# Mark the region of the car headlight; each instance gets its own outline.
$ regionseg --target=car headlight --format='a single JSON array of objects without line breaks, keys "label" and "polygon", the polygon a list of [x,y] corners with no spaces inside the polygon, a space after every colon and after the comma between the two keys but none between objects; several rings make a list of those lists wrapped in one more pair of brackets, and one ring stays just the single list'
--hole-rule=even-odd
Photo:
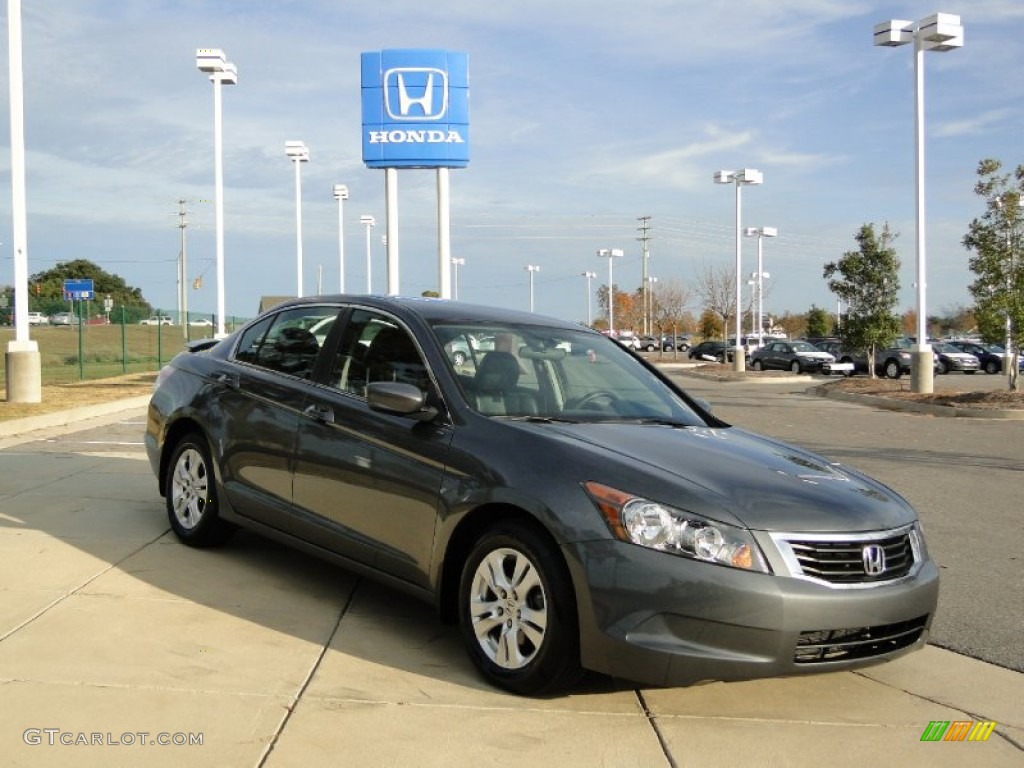
[{"label": "car headlight", "polygon": [[744,529],[712,520],[594,482],[585,482],[583,486],[604,517],[613,536],[623,541],[653,549],[702,561],[748,570],[769,573],[768,568],[753,537]]}]

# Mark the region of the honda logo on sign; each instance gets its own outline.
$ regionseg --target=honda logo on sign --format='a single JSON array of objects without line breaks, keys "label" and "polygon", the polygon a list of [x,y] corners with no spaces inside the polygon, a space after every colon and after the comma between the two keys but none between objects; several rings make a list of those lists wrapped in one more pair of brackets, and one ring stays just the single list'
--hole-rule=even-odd
[{"label": "honda logo on sign", "polygon": [[383,80],[385,109],[389,119],[407,121],[436,121],[444,118],[448,108],[448,90],[447,73],[440,69],[424,67],[392,68],[384,72]]},{"label": "honda logo on sign", "polygon": [[886,565],[885,552],[881,546],[875,545],[868,545],[863,548],[862,553],[862,560],[865,574],[871,576],[876,576],[882,574],[885,570]]}]

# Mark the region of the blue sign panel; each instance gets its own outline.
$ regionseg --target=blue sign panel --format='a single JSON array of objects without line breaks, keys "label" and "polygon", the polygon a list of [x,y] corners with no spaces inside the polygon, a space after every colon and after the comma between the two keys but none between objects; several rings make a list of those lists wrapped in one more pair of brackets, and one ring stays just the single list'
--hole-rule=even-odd
[{"label": "blue sign panel", "polygon": [[361,54],[362,112],[362,142],[364,163],[370,168],[414,168],[465,167],[469,160],[469,108],[468,63],[467,54],[443,50],[415,49],[368,52]]},{"label": "blue sign panel", "polygon": [[94,283],[92,279],[65,279],[63,283],[63,291],[65,300],[92,300],[94,297]]}]

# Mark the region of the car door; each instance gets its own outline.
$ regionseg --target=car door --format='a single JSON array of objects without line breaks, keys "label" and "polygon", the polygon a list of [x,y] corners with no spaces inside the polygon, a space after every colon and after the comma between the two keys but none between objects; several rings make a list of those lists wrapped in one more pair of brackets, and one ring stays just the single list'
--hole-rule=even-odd
[{"label": "car door", "polygon": [[340,310],[336,305],[295,307],[269,316],[244,331],[228,365],[214,376],[214,386],[218,388],[211,432],[216,438],[213,448],[222,469],[222,483],[229,502],[237,513],[281,530],[289,530],[294,449],[296,435],[318,360],[320,344],[310,328],[317,324],[332,323]]},{"label": "car door", "polygon": [[436,393],[435,387],[422,354],[408,330],[397,319],[377,310],[354,308],[338,343],[327,380],[309,396],[298,431],[294,475],[294,502],[299,511],[295,524],[295,534],[316,544],[420,586],[427,586],[440,492],[452,433],[451,424],[444,415],[426,424],[410,417],[372,411],[366,401],[366,385],[375,381],[402,381]]}]

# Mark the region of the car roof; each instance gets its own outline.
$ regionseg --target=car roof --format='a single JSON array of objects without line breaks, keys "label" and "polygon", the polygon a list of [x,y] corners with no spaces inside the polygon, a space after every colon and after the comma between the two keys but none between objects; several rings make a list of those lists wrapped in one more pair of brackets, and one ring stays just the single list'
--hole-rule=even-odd
[{"label": "car roof", "polygon": [[390,311],[399,316],[416,316],[430,323],[491,322],[506,324],[537,325],[577,330],[588,330],[586,326],[534,313],[428,297],[413,297],[330,294],[291,300],[275,306],[273,311],[313,304],[334,303],[353,304]]}]

